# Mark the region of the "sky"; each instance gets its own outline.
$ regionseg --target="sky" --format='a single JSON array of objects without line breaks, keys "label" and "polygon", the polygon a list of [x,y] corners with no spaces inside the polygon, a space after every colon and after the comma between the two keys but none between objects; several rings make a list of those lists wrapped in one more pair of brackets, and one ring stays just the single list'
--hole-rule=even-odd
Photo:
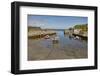
[{"label": "sky", "polygon": [[41,29],[47,29],[45,28],[52,29],[67,29],[74,26],[74,25],[81,24],[87,24],[88,22],[88,18],[86,17],[72,16],[57,16],[43,15],[28,15],[28,26],[39,27],[43,28]]}]

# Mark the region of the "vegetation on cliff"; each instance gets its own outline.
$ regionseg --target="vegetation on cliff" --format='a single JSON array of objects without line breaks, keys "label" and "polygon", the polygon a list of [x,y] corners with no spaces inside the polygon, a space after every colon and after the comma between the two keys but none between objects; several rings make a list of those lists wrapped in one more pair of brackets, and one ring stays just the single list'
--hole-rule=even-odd
[{"label": "vegetation on cliff", "polygon": [[85,32],[89,31],[88,30],[88,28],[87,24],[80,24],[76,25],[72,28],[76,29],[80,29]]}]

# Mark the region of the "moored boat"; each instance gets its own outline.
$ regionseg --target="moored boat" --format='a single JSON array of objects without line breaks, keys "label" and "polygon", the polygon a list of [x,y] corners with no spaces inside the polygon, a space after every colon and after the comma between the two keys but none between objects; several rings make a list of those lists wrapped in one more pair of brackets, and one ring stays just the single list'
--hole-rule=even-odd
[{"label": "moored boat", "polygon": [[51,36],[47,35],[43,38],[46,39],[50,39],[50,37]]},{"label": "moored boat", "polygon": [[53,43],[58,43],[59,41],[59,37],[56,37],[52,38]]}]

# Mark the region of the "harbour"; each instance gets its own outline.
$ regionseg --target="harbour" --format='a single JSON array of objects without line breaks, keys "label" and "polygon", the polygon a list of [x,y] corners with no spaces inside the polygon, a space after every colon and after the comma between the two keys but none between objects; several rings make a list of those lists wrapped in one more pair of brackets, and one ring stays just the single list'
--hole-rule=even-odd
[{"label": "harbour", "polygon": [[87,59],[88,57],[88,19],[87,17],[73,16],[62,16],[46,15],[28,15],[27,19],[28,27],[27,35],[28,41],[28,45],[27,59],[28,61],[41,60],[52,60],[69,59]]},{"label": "harbour", "polygon": [[[81,39],[75,39],[75,37],[71,38],[69,34],[64,34],[64,33],[63,29],[62,31],[60,30],[56,30],[55,32],[56,34],[49,35],[48,33],[49,37],[50,36],[49,38],[45,39],[45,35],[44,37],[42,37],[35,39],[29,38],[28,43],[28,47],[29,45],[28,50],[29,50],[28,53],[28,60],[45,60],[52,59],[50,60],[55,59],[76,59],[83,58],[87,58],[88,54],[87,56],[88,52],[87,54],[87,40]],[[58,39],[56,40],[53,39],[56,37],[58,37]]]}]

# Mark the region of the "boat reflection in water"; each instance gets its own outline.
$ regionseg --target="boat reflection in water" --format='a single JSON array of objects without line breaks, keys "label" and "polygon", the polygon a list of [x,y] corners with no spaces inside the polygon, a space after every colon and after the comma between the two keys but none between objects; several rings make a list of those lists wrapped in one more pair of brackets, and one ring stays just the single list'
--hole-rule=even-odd
[{"label": "boat reflection in water", "polygon": [[28,42],[28,47],[29,45],[28,50],[28,60],[44,60],[59,59],[72,59],[83,58],[87,58],[88,56],[88,52],[87,48],[88,49],[87,45],[87,41],[79,39],[78,40],[78,36],[77,39],[73,39],[76,38],[72,35],[64,34],[64,31],[56,31],[56,34],[52,35],[46,35],[45,37],[37,39],[29,39]]},{"label": "boat reflection in water", "polygon": [[76,36],[72,34],[64,34],[65,37],[69,37],[70,40],[72,40],[72,39],[80,41],[80,40],[83,41],[87,41],[87,38],[85,37]]}]

